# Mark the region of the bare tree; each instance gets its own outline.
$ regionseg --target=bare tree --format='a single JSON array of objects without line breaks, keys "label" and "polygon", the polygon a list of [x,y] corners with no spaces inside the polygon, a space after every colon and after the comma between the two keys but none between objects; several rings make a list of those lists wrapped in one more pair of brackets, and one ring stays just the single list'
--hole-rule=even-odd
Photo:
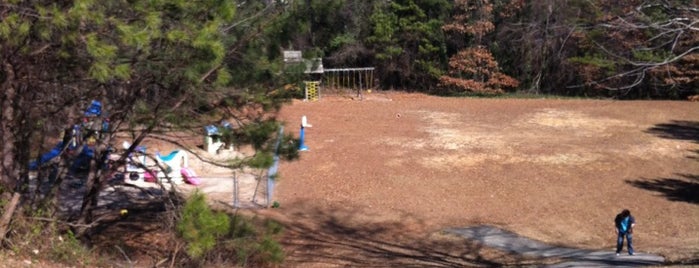
[{"label": "bare tree", "polygon": [[635,90],[640,94],[665,95],[674,95],[689,94],[695,91],[698,82],[697,73],[699,42],[699,7],[691,5],[687,5],[686,1],[645,1],[632,6],[625,13],[606,19],[586,29],[587,33],[597,33],[597,36],[589,35],[589,39],[600,52],[609,64],[614,64],[616,71],[611,75],[604,75],[603,72],[586,78],[583,84],[574,87],[590,86],[626,94]]}]

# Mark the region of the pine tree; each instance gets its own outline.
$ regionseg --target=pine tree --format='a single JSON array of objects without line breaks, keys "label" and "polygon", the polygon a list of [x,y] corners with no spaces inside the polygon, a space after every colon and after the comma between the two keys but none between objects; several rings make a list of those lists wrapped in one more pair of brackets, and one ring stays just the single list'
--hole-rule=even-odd
[{"label": "pine tree", "polygon": [[379,70],[383,86],[404,89],[409,88],[413,89],[426,90],[431,89],[441,74],[446,61],[446,50],[443,33],[439,30],[451,5],[446,1],[438,0],[434,1],[424,0],[401,0],[399,1],[389,1],[376,6],[371,17],[372,34],[367,38],[367,42],[374,51],[376,59],[376,65]]},{"label": "pine tree", "polygon": [[[279,126],[267,113],[279,108],[289,97],[274,88],[284,83],[283,79],[272,79],[278,74],[272,71],[265,81],[279,81],[256,86],[231,84],[235,80],[230,68],[243,64],[248,65],[243,71],[262,73],[261,69],[270,70],[263,60],[240,63],[240,54],[251,59],[255,54],[249,49],[254,36],[264,32],[265,24],[257,24],[252,31],[238,29],[245,23],[274,20],[274,12],[264,19],[236,18],[236,2],[215,0],[196,1],[166,0],[140,1],[104,1],[78,0],[61,2],[42,0],[36,1],[11,1],[0,5],[0,57],[3,63],[0,72],[0,101],[3,106],[0,127],[0,181],[5,191],[14,192],[27,188],[30,162],[53,147],[64,131],[81,122],[84,110],[92,100],[101,100],[112,125],[105,135],[94,137],[95,151],[89,162],[86,183],[88,190],[84,197],[78,222],[87,227],[95,220],[92,215],[99,193],[104,189],[110,169],[105,171],[103,159],[115,146],[113,138],[117,131],[127,131],[134,137],[132,149],[149,135],[163,131],[190,131],[198,136],[204,124],[234,117],[240,142],[257,142],[259,150],[267,155],[272,150],[271,139]],[[50,168],[51,162],[39,168],[39,180],[47,179],[50,170],[60,171],[51,185],[56,188],[67,175],[66,171],[76,160],[74,155],[61,153],[55,169]],[[113,168],[123,164],[130,151],[123,152]],[[275,11],[283,8],[270,2],[268,10]],[[86,144],[86,140],[78,140],[78,148]],[[258,137],[245,137],[246,133],[252,133]],[[75,232],[80,237],[86,229]],[[257,129],[265,131],[245,131],[245,129]],[[247,114],[241,110],[257,111]]]}]

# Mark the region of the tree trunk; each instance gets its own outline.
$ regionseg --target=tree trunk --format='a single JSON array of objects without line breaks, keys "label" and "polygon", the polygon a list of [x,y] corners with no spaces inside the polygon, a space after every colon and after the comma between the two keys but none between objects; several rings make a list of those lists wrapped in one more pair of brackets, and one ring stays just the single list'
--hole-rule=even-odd
[{"label": "tree trunk", "polygon": [[15,188],[17,180],[17,171],[14,166],[15,152],[14,121],[14,116],[15,112],[14,107],[16,96],[16,89],[13,84],[15,77],[15,73],[12,65],[7,62],[3,64],[4,81],[0,85],[0,105],[1,109],[0,120],[0,185],[11,191]]},{"label": "tree trunk", "polygon": [[[80,216],[78,223],[82,226],[90,226],[93,222],[93,209],[97,206],[98,202],[98,198],[101,191],[101,184],[99,178],[100,173],[96,170],[98,167],[95,162],[95,159],[91,159],[88,174],[85,185],[87,191],[83,198],[82,204],[80,212]],[[76,235],[78,237],[82,237],[89,231],[89,227],[81,227],[77,230]]]},{"label": "tree trunk", "polygon": [[17,192],[15,192],[12,197],[11,201],[6,205],[5,210],[2,216],[2,218],[0,218],[0,242],[4,240],[11,220],[15,210],[19,202],[21,195]]},{"label": "tree trunk", "polygon": [[540,57],[540,62],[536,66],[538,67],[537,74],[531,86],[530,92],[533,90],[536,95],[541,94],[541,89],[540,87],[542,78],[545,74],[545,70],[548,64],[548,48],[549,39],[550,23],[553,12],[553,8],[552,3],[548,3],[547,7],[547,11],[544,23],[544,27],[542,31],[542,37],[543,41],[539,51]]}]

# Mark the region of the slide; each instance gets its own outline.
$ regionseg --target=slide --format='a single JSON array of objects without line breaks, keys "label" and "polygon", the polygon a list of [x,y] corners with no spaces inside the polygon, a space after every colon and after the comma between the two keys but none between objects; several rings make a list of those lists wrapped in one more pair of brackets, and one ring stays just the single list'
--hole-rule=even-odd
[{"label": "slide", "polygon": [[180,172],[185,181],[186,182],[193,185],[197,185],[201,184],[201,181],[191,169],[187,168],[181,168]]},{"label": "slide", "polygon": [[63,149],[63,142],[59,142],[53,149],[48,152],[44,154],[36,161],[34,161],[30,162],[29,167],[30,170],[35,170],[40,166],[48,162],[59,155]]}]

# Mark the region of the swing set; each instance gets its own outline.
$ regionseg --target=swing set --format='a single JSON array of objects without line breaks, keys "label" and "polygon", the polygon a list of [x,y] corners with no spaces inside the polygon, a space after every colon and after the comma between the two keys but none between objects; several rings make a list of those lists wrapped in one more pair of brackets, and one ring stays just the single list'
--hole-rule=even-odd
[{"label": "swing set", "polygon": [[304,64],[306,68],[304,72],[306,75],[319,79],[305,81],[305,101],[316,101],[320,99],[321,86],[331,89],[348,89],[352,92],[356,92],[357,98],[362,99],[363,97],[362,92],[365,90],[371,90],[374,86],[374,67],[352,68],[331,68],[327,69],[323,67],[321,58],[307,59],[303,59],[301,51],[289,50],[284,52],[284,63],[288,65],[300,64]]},{"label": "swing set", "polygon": [[361,99],[363,90],[369,90],[374,87],[374,67],[366,67],[362,68],[340,68],[324,69],[323,80],[323,85],[329,88],[338,89],[342,88],[354,91],[356,90],[357,97]]}]

